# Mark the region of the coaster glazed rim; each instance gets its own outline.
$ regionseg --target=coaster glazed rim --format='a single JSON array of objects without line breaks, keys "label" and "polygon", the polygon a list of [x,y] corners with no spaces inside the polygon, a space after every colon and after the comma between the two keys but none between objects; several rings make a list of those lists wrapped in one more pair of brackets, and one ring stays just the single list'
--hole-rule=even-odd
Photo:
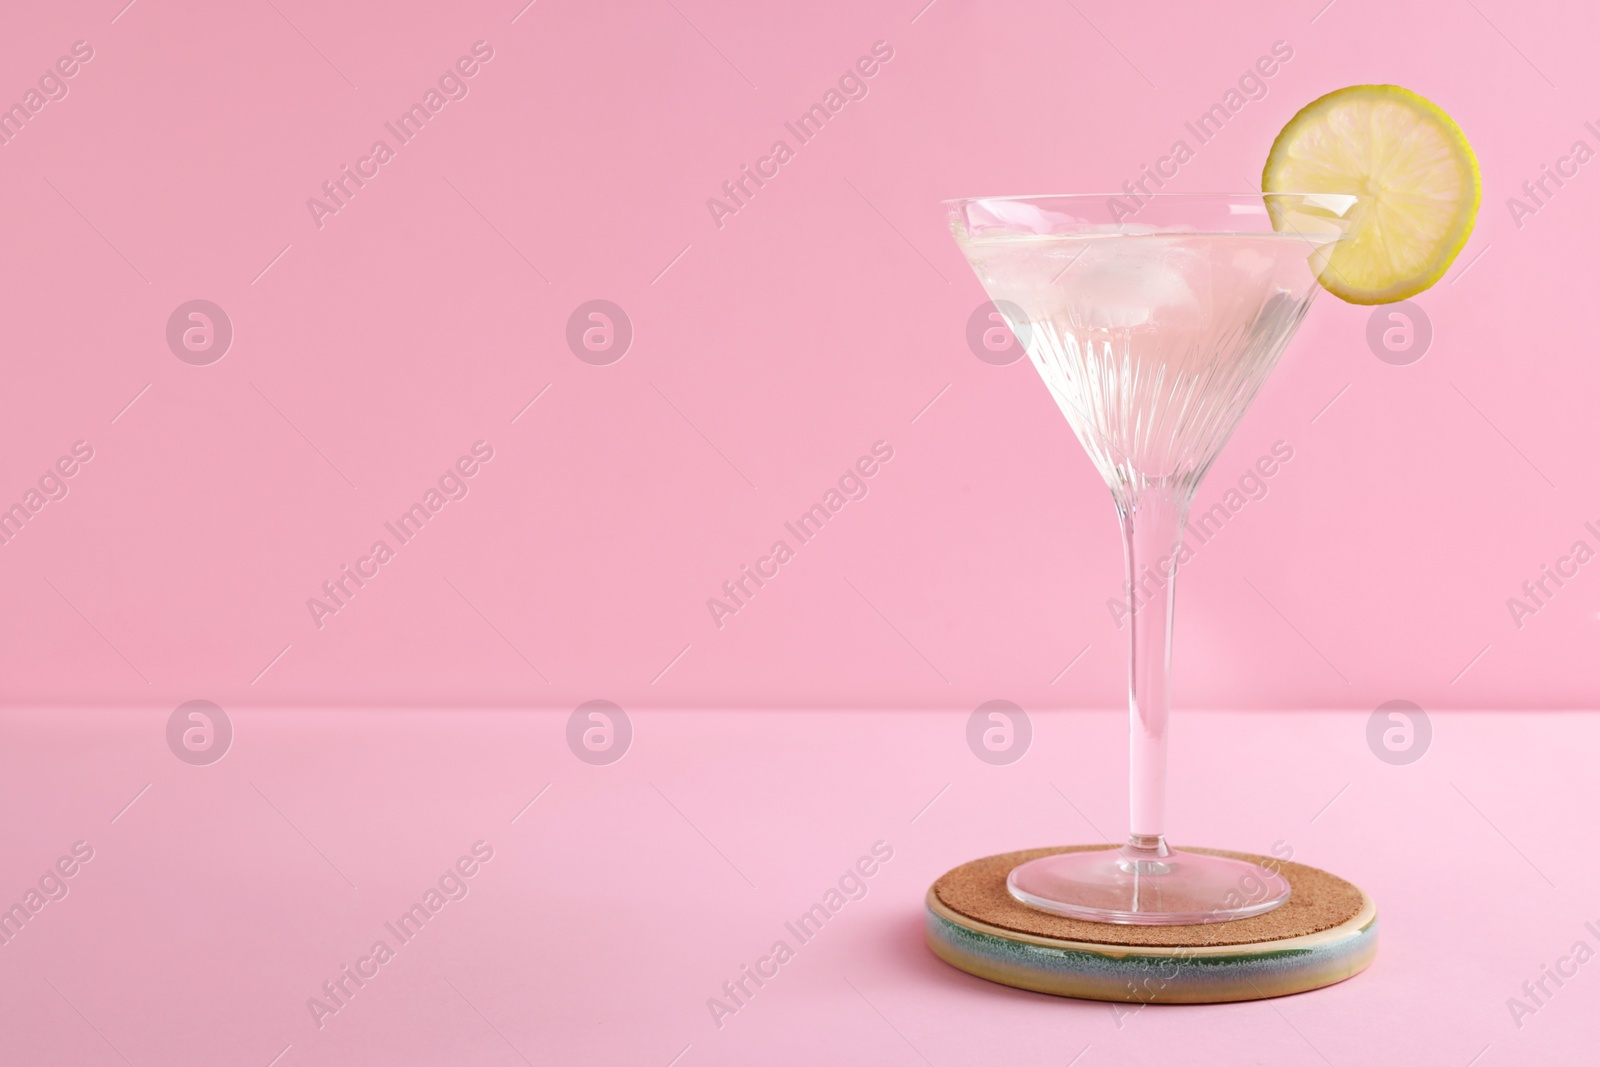
[{"label": "coaster glazed rim", "polygon": [[[1084,940],[1009,929],[956,909],[940,897],[939,888],[951,875],[977,868],[999,878],[1001,893],[1010,868],[1038,855],[1103,846],[1077,846],[1005,853],[976,860],[951,870],[930,886],[925,901],[925,936],[930,949],[948,964],[986,980],[1033,991],[1083,999],[1137,1003],[1212,1003],[1260,999],[1317,989],[1349,978],[1370,964],[1378,948],[1376,905],[1364,891],[1317,868],[1277,861],[1290,882],[1323,879],[1352,891],[1355,907],[1342,921],[1286,936],[1187,944],[1134,944]],[[1254,919],[1184,927],[1143,927],[1115,924],[1069,922],[1106,931],[1105,938],[1136,931],[1209,929],[1216,932]],[[1266,858],[1232,852],[1222,853],[1260,862]]]},{"label": "coaster glazed rim", "polygon": [[1060,950],[1098,953],[1119,958],[1135,956],[1164,959],[1180,956],[1212,956],[1221,957],[1259,954],[1250,950],[1269,945],[1272,952],[1289,952],[1313,948],[1330,941],[1335,941],[1365,929],[1376,921],[1376,905],[1363,891],[1361,907],[1352,918],[1334,927],[1281,940],[1189,946],[1159,945],[1118,945],[1102,942],[1076,941],[1023,933],[991,925],[951,909],[940,901],[931,886],[925,902],[928,910],[949,922],[992,936]]}]

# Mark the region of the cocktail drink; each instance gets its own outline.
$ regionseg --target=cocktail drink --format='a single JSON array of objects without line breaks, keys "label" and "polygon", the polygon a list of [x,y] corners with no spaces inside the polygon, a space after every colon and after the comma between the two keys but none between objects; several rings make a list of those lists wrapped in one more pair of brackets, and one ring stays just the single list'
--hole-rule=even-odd
[{"label": "cocktail drink", "polygon": [[972,268],[1018,339],[1112,494],[1124,537],[1130,612],[1130,837],[1120,849],[1063,853],[1028,862],[1012,870],[1007,884],[1014,897],[1037,908],[1103,923],[1188,924],[1238,919],[1269,911],[1287,900],[1291,887],[1281,875],[1252,862],[1170,848],[1164,837],[1170,647],[1177,572],[1183,560],[1182,531],[1196,489],[1275,364],[1313,300],[1337,244],[1353,231],[1364,202],[1356,195],[1272,193],[1262,195],[1155,194],[1136,207],[1124,198],[1100,195],[968,199],[948,203],[953,232]]}]

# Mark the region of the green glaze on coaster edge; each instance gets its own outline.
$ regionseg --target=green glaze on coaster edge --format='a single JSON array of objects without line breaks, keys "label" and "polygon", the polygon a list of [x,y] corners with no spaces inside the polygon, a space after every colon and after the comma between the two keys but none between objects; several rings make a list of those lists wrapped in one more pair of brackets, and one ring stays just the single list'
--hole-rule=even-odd
[{"label": "green glaze on coaster edge", "polygon": [[1376,954],[1378,925],[1375,905],[1364,892],[1358,913],[1339,926],[1306,935],[1243,945],[1196,948],[1122,946],[1061,940],[1002,929],[951,910],[931,890],[927,895],[925,937],[932,951],[952,966],[987,980],[1027,990],[1074,998],[1130,1003],[1216,1003],[1270,998],[1321,988],[1352,977],[1371,963]]}]

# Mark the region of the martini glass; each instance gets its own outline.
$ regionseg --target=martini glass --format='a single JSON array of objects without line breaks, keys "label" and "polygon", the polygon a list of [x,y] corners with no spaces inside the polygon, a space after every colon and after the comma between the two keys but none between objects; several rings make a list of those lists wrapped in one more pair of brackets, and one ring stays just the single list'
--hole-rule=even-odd
[{"label": "martini glass", "polygon": [[1090,921],[1161,925],[1228,921],[1265,913],[1287,901],[1291,886],[1278,872],[1238,859],[1170,848],[1164,834],[1171,639],[1176,571],[1187,554],[1182,535],[1193,494],[1305,315],[1335,242],[1350,232],[1361,198],[1327,194],[1158,194],[1140,200],[1104,195],[981,198],[947,202],[953,233],[966,258],[1038,371],[1113,497],[1124,539],[1130,613],[1130,837],[1122,848],[1061,853],[1018,865],[1007,879],[1012,896],[1033,907]]}]

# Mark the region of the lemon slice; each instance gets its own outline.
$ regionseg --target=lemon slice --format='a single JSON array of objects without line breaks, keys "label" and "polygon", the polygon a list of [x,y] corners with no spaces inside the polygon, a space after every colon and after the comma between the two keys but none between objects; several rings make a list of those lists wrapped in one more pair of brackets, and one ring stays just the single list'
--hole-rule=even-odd
[{"label": "lemon slice", "polygon": [[[1270,151],[1262,177],[1263,192],[1343,193],[1368,197],[1349,237],[1335,245],[1319,278],[1325,289],[1352,304],[1383,304],[1401,300],[1427,289],[1442,277],[1470,237],[1481,196],[1480,170],[1470,146],[1456,123],[1436,105],[1409,90],[1394,85],[1363,85],[1344,88],[1320,97],[1299,111],[1279,134]],[[1287,228],[1277,212],[1273,213],[1275,227]]]}]

